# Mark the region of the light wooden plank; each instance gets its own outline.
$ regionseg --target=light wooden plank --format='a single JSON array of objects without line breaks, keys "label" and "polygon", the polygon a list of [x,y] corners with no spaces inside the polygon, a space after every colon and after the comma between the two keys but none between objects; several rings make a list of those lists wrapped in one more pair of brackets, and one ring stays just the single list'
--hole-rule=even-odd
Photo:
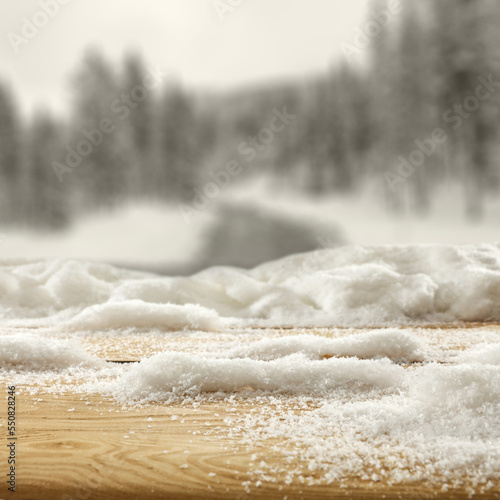
[{"label": "light wooden plank", "polygon": [[[280,464],[284,471],[276,484],[264,484],[247,492],[243,483],[250,480],[251,458],[243,446],[236,446],[231,441],[192,433],[208,426],[223,426],[227,410],[223,404],[217,403],[206,404],[197,409],[168,405],[161,407],[134,409],[117,409],[115,402],[97,397],[82,399],[80,395],[68,393],[63,396],[39,395],[32,399],[28,396],[20,396],[18,452],[18,489],[14,498],[25,499],[89,499],[102,500],[167,498],[172,499],[244,499],[248,498],[291,499],[349,498],[362,499],[383,498],[419,499],[423,498],[464,499],[470,497],[465,490],[455,490],[440,494],[425,484],[389,486],[383,483],[368,483],[352,477],[347,483],[347,488],[338,485],[308,486],[298,483],[284,484],[286,465],[270,449],[266,461],[270,464]],[[498,490],[475,498],[491,499],[498,498]],[[237,411],[243,413],[248,411],[248,406],[243,405]],[[234,417],[234,404],[231,413]]]},{"label": "light wooden plank", "polygon": [[[174,405],[154,405],[137,408],[123,408],[114,401],[98,396],[85,396],[71,389],[62,395],[54,395],[40,386],[37,393],[32,395],[20,388],[17,410],[18,446],[17,493],[13,495],[4,488],[0,490],[0,498],[37,499],[150,499],[154,498],[183,499],[244,499],[248,498],[291,499],[349,498],[360,499],[385,498],[419,499],[423,498],[468,499],[470,494],[464,489],[441,492],[424,483],[390,486],[383,482],[369,483],[354,477],[347,480],[347,489],[338,484],[307,486],[297,481],[287,485],[284,480],[287,468],[278,453],[273,451],[271,441],[266,452],[266,462],[284,468],[276,483],[265,483],[258,487],[252,485],[249,493],[244,483],[252,479],[252,454],[244,446],[220,433],[216,436],[203,434],[205,429],[224,427],[225,416],[243,416],[253,407],[251,402],[236,402],[229,407],[219,402],[206,403],[197,408]],[[83,344],[105,359],[138,360],[163,350],[175,348],[181,350],[193,341],[192,337],[105,336],[88,335],[80,337]],[[463,329],[416,329],[415,334],[432,340],[443,349],[461,349],[478,342],[476,332],[486,330],[492,341],[500,341],[500,328],[496,325],[478,325]],[[288,330],[282,334],[312,333],[331,336],[351,335],[362,330],[344,329]],[[500,484],[496,488],[476,497],[488,500],[500,497]],[[0,463],[6,464],[6,446],[1,446]],[[1,397],[1,414],[6,416],[6,399]]]}]

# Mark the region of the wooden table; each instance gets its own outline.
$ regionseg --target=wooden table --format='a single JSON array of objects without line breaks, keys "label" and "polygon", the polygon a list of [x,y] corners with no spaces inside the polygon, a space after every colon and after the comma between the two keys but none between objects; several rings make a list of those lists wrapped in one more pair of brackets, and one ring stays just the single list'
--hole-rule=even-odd
[{"label": "wooden table", "polygon": [[[204,434],[203,430],[223,426],[228,412],[246,414],[251,403],[235,403],[229,408],[220,402],[201,404],[198,408],[170,404],[125,408],[108,398],[88,396],[70,388],[63,394],[54,394],[42,384],[31,394],[29,388],[21,388],[17,400],[17,490],[14,495],[3,486],[0,490],[0,499],[139,499],[225,499],[267,498],[280,499],[393,498],[414,499],[427,498],[460,499],[470,498],[465,490],[452,490],[442,493],[425,484],[413,484],[389,486],[383,482],[364,482],[354,477],[346,482],[347,488],[336,484],[308,486],[295,481],[287,485],[283,479],[286,471],[277,475],[277,483],[266,483],[248,490],[252,457],[245,447],[231,439]],[[98,337],[88,334],[80,337],[84,346],[105,359],[117,361],[134,361],[173,346],[182,347],[189,337],[164,338],[138,336],[116,336]],[[478,325],[469,325],[465,328],[421,329],[416,333],[432,339],[435,343],[450,349],[462,349],[469,338],[473,344]],[[272,450],[270,444],[266,462],[286,467],[279,454]],[[500,342],[500,327],[493,325],[479,325],[486,329]],[[331,336],[351,335],[359,330],[347,329],[331,329]],[[477,498],[487,499],[500,498],[500,486]],[[1,446],[0,461],[3,472],[6,467],[5,446]],[[2,396],[0,413],[6,416],[6,399]],[[286,330],[283,334],[291,335],[305,331]],[[308,330],[308,334],[318,332],[324,335],[326,330]],[[2,384],[7,385],[9,377],[0,377]]]}]

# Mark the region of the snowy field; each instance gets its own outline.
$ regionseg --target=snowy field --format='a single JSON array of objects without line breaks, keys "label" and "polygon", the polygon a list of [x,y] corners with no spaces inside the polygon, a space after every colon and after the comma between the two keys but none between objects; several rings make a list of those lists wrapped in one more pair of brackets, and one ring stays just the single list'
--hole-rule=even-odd
[{"label": "snowy field", "polygon": [[[191,274],[209,265],[227,263],[248,267],[280,257],[285,254],[278,244],[283,238],[282,227],[292,224],[297,228],[294,241],[286,241],[289,253],[308,251],[343,243],[366,245],[373,244],[410,244],[427,243],[450,244],[475,244],[500,241],[500,199],[488,200],[484,219],[476,223],[464,219],[463,194],[460,189],[448,188],[442,191],[434,204],[432,213],[427,216],[401,213],[391,214],[381,202],[378,190],[372,186],[355,195],[323,198],[304,197],[303,193],[276,188],[269,179],[262,179],[241,187],[236,185],[216,198],[208,208],[186,221],[177,206],[143,202],[118,209],[114,212],[96,213],[80,219],[67,232],[53,233],[37,233],[4,229],[0,237],[0,256],[4,258],[71,258],[91,260],[169,274]],[[253,216],[238,220],[235,213],[244,209],[248,209]],[[252,258],[248,266],[244,256],[250,245]],[[265,222],[270,213],[277,220],[273,225]]]}]

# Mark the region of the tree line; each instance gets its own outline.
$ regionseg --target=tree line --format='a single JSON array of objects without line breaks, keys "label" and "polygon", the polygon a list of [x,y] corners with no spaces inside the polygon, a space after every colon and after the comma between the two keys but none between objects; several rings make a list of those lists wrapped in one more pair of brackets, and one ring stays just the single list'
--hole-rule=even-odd
[{"label": "tree line", "polygon": [[[73,98],[70,114],[64,119],[44,110],[22,120],[13,94],[5,84],[0,84],[0,223],[57,229],[67,226],[79,214],[137,199],[150,198],[188,205],[197,192],[231,161],[240,161],[243,167],[235,182],[265,173],[277,181],[317,195],[332,196],[373,184],[389,210],[429,212],[443,185],[452,183],[462,187],[465,214],[473,219],[482,217],[486,198],[497,194],[500,186],[498,157],[500,85],[499,56],[500,3],[493,0],[429,0],[402,2],[400,11],[389,19],[383,15],[395,0],[373,0],[364,35],[368,41],[358,61],[346,58],[323,75],[304,80],[221,94],[189,91],[156,68],[149,68],[139,54],[129,54],[117,69],[98,51],[88,51],[72,78]],[[269,126],[277,112],[295,117],[270,136]]]}]

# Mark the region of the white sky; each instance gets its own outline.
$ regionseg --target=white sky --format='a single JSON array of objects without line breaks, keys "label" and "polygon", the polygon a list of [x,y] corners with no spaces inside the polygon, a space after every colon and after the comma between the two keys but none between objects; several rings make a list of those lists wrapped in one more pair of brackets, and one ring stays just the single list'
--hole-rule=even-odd
[{"label": "white sky", "polygon": [[244,0],[221,20],[214,6],[216,2],[229,4],[237,0],[70,0],[27,44],[19,46],[19,53],[15,53],[8,38],[9,33],[21,34],[24,16],[31,20],[40,9],[40,3],[60,0],[17,0],[2,3],[0,21],[0,80],[10,82],[24,111],[43,104],[57,111],[64,111],[70,93],[69,80],[88,45],[100,47],[110,59],[118,63],[127,49],[140,49],[149,64],[158,65],[190,87],[225,88],[323,71],[336,59],[343,57],[340,46],[343,42],[352,43],[356,28],[362,26],[366,0]]}]

